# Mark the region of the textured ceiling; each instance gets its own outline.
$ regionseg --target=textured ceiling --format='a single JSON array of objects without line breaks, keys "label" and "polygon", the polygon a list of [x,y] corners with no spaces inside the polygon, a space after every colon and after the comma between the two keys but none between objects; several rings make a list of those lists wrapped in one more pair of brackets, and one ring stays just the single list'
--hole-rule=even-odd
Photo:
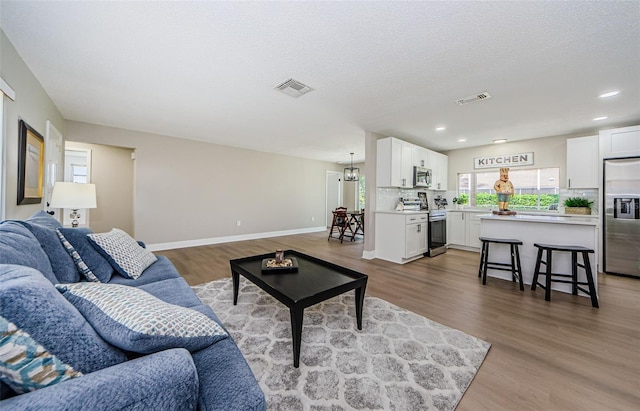
[{"label": "textured ceiling", "polygon": [[[487,144],[498,137],[513,140],[568,134],[591,134],[603,129],[640,123],[640,1],[467,2],[463,1],[395,2],[161,2],[67,1],[45,2],[0,0],[0,26],[66,119],[329,161],[349,161],[349,153],[354,151],[356,160],[364,159],[364,134],[366,130],[394,136],[440,151]],[[273,89],[291,76],[316,90],[296,99]],[[484,91],[491,93],[492,99],[463,106],[455,105],[455,100]],[[599,99],[597,95],[613,89],[622,91],[617,97]],[[593,122],[596,116],[609,116],[608,120]],[[434,131],[440,125],[447,126],[445,131]]]}]

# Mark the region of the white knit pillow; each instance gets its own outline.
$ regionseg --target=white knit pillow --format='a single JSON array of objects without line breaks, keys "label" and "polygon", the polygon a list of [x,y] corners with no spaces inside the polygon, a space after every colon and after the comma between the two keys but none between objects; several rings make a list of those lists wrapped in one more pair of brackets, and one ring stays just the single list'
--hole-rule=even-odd
[{"label": "white knit pillow", "polygon": [[141,276],[145,269],[158,260],[152,253],[139,245],[136,240],[131,237],[125,232],[119,229],[114,228],[109,233],[93,233],[87,235],[93,246],[105,257],[118,273],[127,278],[136,279]]}]

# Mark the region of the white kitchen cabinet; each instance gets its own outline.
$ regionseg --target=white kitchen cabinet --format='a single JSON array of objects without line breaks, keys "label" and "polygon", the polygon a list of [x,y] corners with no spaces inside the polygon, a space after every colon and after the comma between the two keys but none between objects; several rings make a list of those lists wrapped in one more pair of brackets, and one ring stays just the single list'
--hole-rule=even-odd
[{"label": "white kitchen cabinet", "polygon": [[479,218],[480,213],[468,213],[466,216],[466,223],[465,244],[470,247],[481,248],[481,241],[479,240],[480,234],[480,228],[481,222]]},{"label": "white kitchen cabinet", "polygon": [[432,170],[433,174],[433,179],[431,188],[435,190],[447,190],[448,168],[448,157],[447,155],[435,152],[431,152],[431,156],[430,156],[433,160]]},{"label": "white kitchen cabinet", "polygon": [[422,257],[428,250],[428,214],[424,213],[376,212],[376,229],[375,230],[376,258],[402,264]]},{"label": "white kitchen cabinet", "polygon": [[378,187],[413,187],[413,145],[398,139],[391,137],[378,140],[377,145],[376,178]]},{"label": "white kitchen cabinet", "polygon": [[447,243],[454,245],[464,245],[466,240],[465,239],[465,225],[464,212],[460,211],[447,211]]},{"label": "white kitchen cabinet", "polygon": [[447,242],[450,247],[474,251],[478,251],[481,246],[480,238],[480,221],[479,216],[488,212],[482,211],[478,212],[466,211],[456,211],[452,210],[447,212]]},{"label": "white kitchen cabinet", "polygon": [[598,181],[599,159],[599,136],[590,136],[586,137],[567,139],[567,157],[566,161],[567,173],[567,188],[575,189],[580,188],[596,188],[599,186]]},{"label": "white kitchen cabinet", "polygon": [[421,167],[429,167],[428,165],[430,160],[429,155],[432,151],[425,148],[419,146],[415,146],[413,152],[413,165]]},{"label": "white kitchen cabinet", "polygon": [[428,251],[427,230],[428,232],[428,218],[425,216],[416,216],[414,217],[407,217],[405,224],[405,251],[404,258],[411,258],[415,256],[422,255]]},{"label": "white kitchen cabinet", "polygon": [[625,157],[640,156],[640,125],[638,126],[634,126],[600,131],[599,135],[600,141],[600,149],[602,158],[620,158]]}]

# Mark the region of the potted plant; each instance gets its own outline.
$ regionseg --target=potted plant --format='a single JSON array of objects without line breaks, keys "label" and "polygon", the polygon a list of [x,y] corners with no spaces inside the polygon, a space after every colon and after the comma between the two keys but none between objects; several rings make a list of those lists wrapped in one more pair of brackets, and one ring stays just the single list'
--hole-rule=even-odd
[{"label": "potted plant", "polygon": [[458,197],[454,197],[452,201],[456,205],[458,209],[462,209],[464,204],[466,204],[466,198],[462,195]]},{"label": "potted plant", "polygon": [[566,199],[565,199],[563,203],[565,208],[565,214],[572,214],[591,215],[591,206],[594,202],[586,198],[578,197],[571,197]]}]

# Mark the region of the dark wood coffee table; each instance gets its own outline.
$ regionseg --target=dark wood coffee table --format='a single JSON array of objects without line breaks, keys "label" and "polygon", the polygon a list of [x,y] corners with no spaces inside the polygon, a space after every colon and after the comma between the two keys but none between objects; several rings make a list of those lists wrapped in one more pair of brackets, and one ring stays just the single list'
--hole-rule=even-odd
[{"label": "dark wood coffee table", "polygon": [[351,290],[355,290],[355,305],[358,330],[362,330],[362,314],[365,291],[368,276],[363,274],[314,257],[292,250],[285,250],[285,257],[296,257],[299,267],[297,272],[262,272],[262,260],[266,258],[274,258],[274,253],[260,255],[230,260],[233,283],[233,304],[237,304],[239,277],[241,275],[290,308],[294,361],[294,367],[299,367],[300,352],[304,309],[333,297]]}]

